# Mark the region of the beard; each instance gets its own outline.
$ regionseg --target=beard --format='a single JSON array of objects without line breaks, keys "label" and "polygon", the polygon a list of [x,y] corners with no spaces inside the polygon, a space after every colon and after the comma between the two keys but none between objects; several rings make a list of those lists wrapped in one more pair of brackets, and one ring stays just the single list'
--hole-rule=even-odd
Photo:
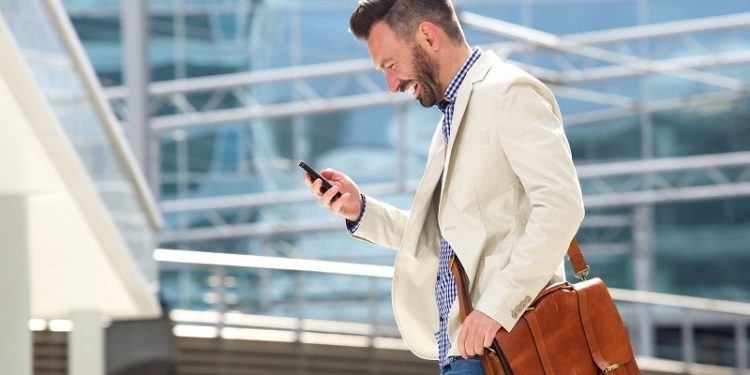
[{"label": "beard", "polygon": [[437,59],[428,55],[420,46],[415,44],[412,50],[415,74],[415,78],[411,81],[407,82],[402,85],[405,89],[411,82],[415,82],[420,86],[422,93],[417,98],[421,105],[426,108],[432,107],[443,99],[443,93],[437,78],[437,74],[440,65]]}]

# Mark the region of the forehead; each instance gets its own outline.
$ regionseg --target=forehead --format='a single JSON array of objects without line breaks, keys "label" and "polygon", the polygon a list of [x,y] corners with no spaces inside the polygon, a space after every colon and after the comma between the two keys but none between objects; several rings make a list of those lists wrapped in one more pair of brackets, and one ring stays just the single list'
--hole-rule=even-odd
[{"label": "forehead", "polygon": [[377,68],[381,68],[390,59],[394,58],[407,44],[395,36],[395,32],[383,21],[379,21],[372,26],[366,44],[373,63]]}]

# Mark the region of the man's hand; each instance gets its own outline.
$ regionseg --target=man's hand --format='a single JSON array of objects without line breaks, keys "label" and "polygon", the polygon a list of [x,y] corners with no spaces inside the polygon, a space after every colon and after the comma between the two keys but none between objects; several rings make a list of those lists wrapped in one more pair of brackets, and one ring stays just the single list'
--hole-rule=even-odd
[{"label": "man's hand", "polygon": [[467,317],[464,322],[458,340],[458,347],[464,359],[477,355],[483,355],[484,349],[490,347],[496,334],[502,327],[498,322],[476,309],[474,309]]},{"label": "man's hand", "polygon": [[[322,205],[335,214],[351,221],[356,221],[359,217],[361,211],[362,203],[359,190],[356,184],[347,176],[339,172],[332,169],[324,169],[319,173],[334,186],[324,193],[321,194],[322,180],[318,179],[313,181],[310,175],[305,172],[305,183],[311,188],[313,195],[317,197]],[[343,195],[334,201],[333,198],[339,190]]]}]

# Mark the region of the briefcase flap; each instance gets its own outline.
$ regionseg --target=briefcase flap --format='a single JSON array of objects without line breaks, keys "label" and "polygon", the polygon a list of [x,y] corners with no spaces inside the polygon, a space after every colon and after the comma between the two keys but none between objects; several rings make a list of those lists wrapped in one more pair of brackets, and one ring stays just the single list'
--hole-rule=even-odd
[{"label": "briefcase flap", "polygon": [[592,356],[600,369],[604,370],[614,365],[622,365],[632,360],[633,355],[626,329],[615,305],[603,281],[599,277],[573,284],[579,296],[578,300],[580,311],[581,320]]}]

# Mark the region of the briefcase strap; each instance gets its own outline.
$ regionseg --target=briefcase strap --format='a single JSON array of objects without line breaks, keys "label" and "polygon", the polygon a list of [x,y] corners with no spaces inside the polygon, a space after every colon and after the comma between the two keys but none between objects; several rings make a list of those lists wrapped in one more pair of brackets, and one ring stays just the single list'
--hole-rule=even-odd
[{"label": "briefcase strap", "polygon": [[[465,319],[473,310],[473,305],[470,298],[468,290],[468,278],[463,267],[455,254],[451,257],[450,268],[453,274],[457,284],[457,288],[458,300],[460,304],[459,313],[461,324]],[[575,237],[570,244],[567,253],[569,259],[573,267],[576,277],[582,280],[586,280],[590,271],[590,269],[585,260]]]},{"label": "briefcase strap", "polygon": [[574,238],[571,242],[568,249],[567,254],[570,261],[573,267],[575,275],[578,279],[583,281],[587,279],[591,268],[587,265],[576,239]]},{"label": "briefcase strap", "polygon": [[[459,303],[459,316],[462,324],[473,309],[473,305],[468,292],[468,278],[463,267],[458,259],[454,254],[451,258],[449,266],[455,278],[457,286],[457,299]],[[509,363],[501,349],[497,344],[495,340],[493,340],[491,347],[486,349],[485,352],[490,351],[496,355],[498,361],[503,374],[509,375],[512,374]],[[484,360],[487,356],[482,355],[484,367],[486,372],[487,370]]]}]

